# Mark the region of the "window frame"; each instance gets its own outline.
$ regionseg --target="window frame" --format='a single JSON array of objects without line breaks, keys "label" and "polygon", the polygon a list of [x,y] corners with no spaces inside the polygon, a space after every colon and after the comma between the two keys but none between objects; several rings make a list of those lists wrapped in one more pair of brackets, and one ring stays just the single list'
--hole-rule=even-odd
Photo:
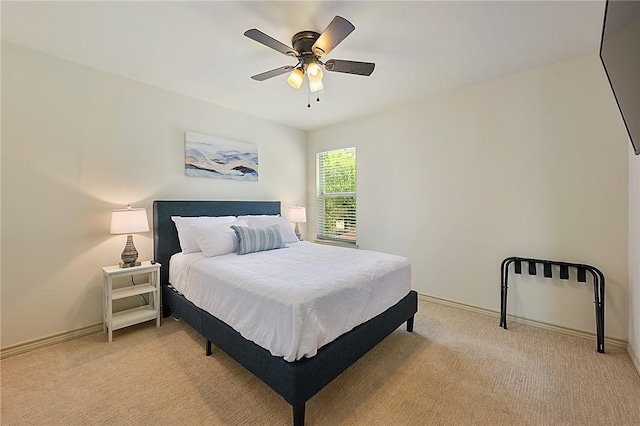
[{"label": "window frame", "polygon": [[[316,220],[316,239],[321,242],[345,244],[351,246],[357,246],[357,147],[353,145],[339,147],[329,148],[316,152],[316,211],[317,215]],[[354,191],[338,192],[324,192],[323,184],[326,182],[324,171],[324,164],[321,159],[321,155],[342,150],[353,150],[353,154],[355,159],[354,178]],[[352,225],[348,225],[350,230],[341,235],[353,233],[353,237],[341,237],[327,233],[324,208],[326,200],[331,199],[339,199],[342,198],[353,198],[354,202],[353,208],[344,216]]]}]

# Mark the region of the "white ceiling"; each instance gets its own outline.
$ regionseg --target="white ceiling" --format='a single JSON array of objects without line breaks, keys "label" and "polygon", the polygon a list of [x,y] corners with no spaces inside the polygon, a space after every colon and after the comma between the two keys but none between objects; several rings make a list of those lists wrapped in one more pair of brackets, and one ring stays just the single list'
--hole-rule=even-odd
[{"label": "white ceiling", "polygon": [[[2,40],[226,107],[306,130],[316,128],[395,107],[439,91],[477,83],[597,51],[600,39],[604,1],[504,1],[430,2],[424,1],[248,2],[244,1],[172,2],[149,1],[135,2],[2,2]],[[355,25],[356,30],[323,59],[344,59],[377,63],[370,77],[325,72],[325,90],[319,103],[312,100],[312,108],[307,108],[307,91],[290,89],[284,75],[262,82],[249,79],[252,75],[288,64],[295,65],[295,60],[243,36],[244,31],[254,27],[290,46],[291,35],[302,30],[322,31],[335,15],[343,16]]]}]

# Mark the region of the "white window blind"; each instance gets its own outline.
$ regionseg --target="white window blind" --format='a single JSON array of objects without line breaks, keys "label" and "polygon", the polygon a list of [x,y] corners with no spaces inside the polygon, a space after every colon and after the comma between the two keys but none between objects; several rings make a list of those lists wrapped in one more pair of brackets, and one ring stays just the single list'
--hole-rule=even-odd
[{"label": "white window blind", "polygon": [[341,241],[355,244],[356,240],[356,147],[339,149],[317,153],[317,234],[318,239]]}]

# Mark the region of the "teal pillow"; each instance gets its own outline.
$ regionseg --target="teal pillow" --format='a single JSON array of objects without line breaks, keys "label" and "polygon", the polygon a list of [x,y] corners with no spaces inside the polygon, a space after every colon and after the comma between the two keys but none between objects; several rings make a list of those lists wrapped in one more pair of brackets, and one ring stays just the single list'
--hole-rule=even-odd
[{"label": "teal pillow", "polygon": [[274,225],[260,228],[254,228],[243,226],[237,226],[235,225],[230,227],[234,230],[238,239],[238,247],[237,251],[238,255],[242,255],[250,253],[287,247],[284,244],[281,232],[278,225]]}]

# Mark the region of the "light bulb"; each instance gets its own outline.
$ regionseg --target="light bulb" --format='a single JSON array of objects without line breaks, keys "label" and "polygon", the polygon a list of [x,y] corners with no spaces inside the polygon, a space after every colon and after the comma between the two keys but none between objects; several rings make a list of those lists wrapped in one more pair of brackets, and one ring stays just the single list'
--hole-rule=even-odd
[{"label": "light bulb", "polygon": [[320,66],[317,62],[311,62],[307,67],[307,74],[311,82],[317,82],[322,80],[323,74],[322,68]]},{"label": "light bulb", "polygon": [[299,89],[301,87],[304,77],[304,72],[299,68],[297,68],[293,71],[292,71],[287,79],[288,84],[295,89]]}]

